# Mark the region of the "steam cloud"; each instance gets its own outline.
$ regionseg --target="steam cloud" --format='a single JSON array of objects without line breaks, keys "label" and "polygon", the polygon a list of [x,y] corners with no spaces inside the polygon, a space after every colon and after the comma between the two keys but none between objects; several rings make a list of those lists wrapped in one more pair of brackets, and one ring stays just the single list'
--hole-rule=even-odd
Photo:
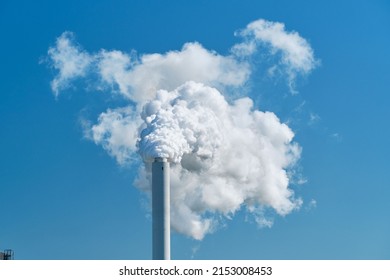
[{"label": "steam cloud", "polygon": [[52,67],[59,72],[50,85],[56,97],[76,79],[90,75],[99,77],[98,86],[108,88],[130,101],[127,107],[110,109],[100,114],[96,124],[86,128],[86,132],[95,143],[100,145],[121,164],[130,163],[139,153],[144,161],[135,184],[143,191],[151,192],[150,160],[156,157],[165,157],[171,159],[171,225],[177,231],[199,240],[217,228],[220,217],[232,217],[239,209],[246,209],[261,226],[272,226],[272,221],[263,214],[266,209],[272,209],[280,215],[285,215],[300,207],[302,200],[295,197],[289,185],[295,164],[300,159],[301,147],[293,141],[294,134],[288,126],[282,123],[274,113],[256,110],[251,99],[247,97],[233,99],[228,93],[232,88],[239,89],[251,78],[252,68],[247,58],[259,50],[260,46],[269,48],[272,54],[280,53],[280,60],[277,67],[287,75],[291,90],[298,74],[306,75],[314,69],[317,63],[310,45],[298,33],[285,31],[283,24],[260,20],[251,23],[237,34],[243,38],[243,42],[233,46],[229,55],[224,56],[206,49],[198,43],[186,43],[181,50],[168,52],[164,54],[146,54],[138,56],[117,51],[102,50],[94,55],[85,51],[75,42],[72,32],[64,32],[48,51]]}]

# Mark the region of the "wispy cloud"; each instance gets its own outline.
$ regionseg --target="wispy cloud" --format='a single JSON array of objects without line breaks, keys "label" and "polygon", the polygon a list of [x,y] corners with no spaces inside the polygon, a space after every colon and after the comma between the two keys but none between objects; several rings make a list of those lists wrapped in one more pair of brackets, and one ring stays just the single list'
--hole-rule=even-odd
[{"label": "wispy cloud", "polygon": [[310,113],[309,116],[309,125],[312,125],[320,121],[321,119],[321,118],[318,114],[314,113]]},{"label": "wispy cloud", "polygon": [[52,90],[57,95],[64,89],[68,87],[73,79],[91,74],[97,74],[103,86],[109,86],[125,97],[137,103],[153,99],[158,89],[172,90],[189,80],[199,82],[218,87],[231,86],[240,86],[247,81],[251,72],[248,63],[238,61],[232,56],[223,56],[208,50],[198,43],[186,43],[180,51],[170,51],[164,54],[144,54],[139,57],[116,50],[111,51],[103,50],[91,55],[80,48],[74,40],[73,34],[65,31],[57,40],[55,46],[50,48],[48,52],[52,67],[59,72],[52,82]]},{"label": "wispy cloud", "polygon": [[[295,80],[297,75],[301,74],[305,75],[310,73],[320,62],[314,57],[314,53],[309,43],[296,32],[294,31],[290,32],[285,30],[284,24],[279,22],[273,22],[262,19],[247,24],[247,27],[236,34],[246,39],[245,41],[234,46],[232,49],[235,54],[239,56],[249,56],[258,50],[258,45],[270,48],[271,54],[281,54],[281,59],[279,62],[279,68],[287,73],[289,85],[291,92],[296,93],[295,86]],[[270,67],[270,73],[275,73],[276,66]]]},{"label": "wispy cloud", "polygon": [[51,85],[52,90],[57,97],[61,90],[65,89],[70,86],[70,82],[74,79],[78,77],[82,77],[86,75],[88,68],[93,59],[89,54],[83,51],[75,44],[74,37],[73,33],[69,32],[64,32],[61,36],[57,38],[55,47],[49,48],[48,53],[50,57],[51,61],[51,66],[58,71],[57,76],[52,80]]},{"label": "wispy cloud", "polygon": [[315,199],[311,199],[307,205],[306,205],[305,209],[306,211],[310,211],[316,208],[317,206],[317,201]]},{"label": "wispy cloud", "polygon": [[333,133],[329,135],[331,136],[330,137],[334,140],[338,142],[342,142],[343,140],[342,134],[341,136],[340,133]]}]

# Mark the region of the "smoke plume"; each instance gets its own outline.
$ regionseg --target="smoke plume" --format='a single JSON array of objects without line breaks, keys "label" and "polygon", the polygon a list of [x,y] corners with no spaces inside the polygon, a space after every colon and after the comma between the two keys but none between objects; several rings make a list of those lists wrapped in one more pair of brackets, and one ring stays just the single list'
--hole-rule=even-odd
[{"label": "smoke plume", "polygon": [[271,226],[273,222],[264,215],[265,210],[270,209],[283,216],[300,207],[302,200],[296,197],[289,186],[294,169],[301,153],[301,147],[293,141],[294,132],[272,112],[264,112],[254,108],[253,101],[248,97],[234,98],[228,94],[233,89],[237,91],[251,79],[252,66],[248,58],[263,47],[269,47],[271,55],[281,53],[278,67],[287,75],[291,89],[297,75],[307,75],[317,64],[310,46],[298,33],[285,31],[283,24],[260,20],[251,23],[238,33],[244,41],[234,45],[227,56],[206,49],[199,43],[185,43],[181,50],[168,52],[164,54],[146,54],[138,56],[115,50],[111,51],[103,50],[97,53],[88,53],[77,44],[72,33],[65,31],[48,51],[52,67],[59,72],[51,84],[53,92],[58,95],[76,80],[88,76],[99,78],[93,84],[113,93],[122,95],[130,104],[125,107],[108,109],[99,116],[96,123],[86,128],[86,132],[95,143],[101,146],[121,164],[127,164],[140,155],[144,162],[140,169],[135,185],[147,193],[151,193],[150,161],[156,157],[170,158],[171,163],[171,225],[176,231],[200,240],[207,234],[215,230],[221,217],[231,217],[239,210],[248,211],[261,226]]}]

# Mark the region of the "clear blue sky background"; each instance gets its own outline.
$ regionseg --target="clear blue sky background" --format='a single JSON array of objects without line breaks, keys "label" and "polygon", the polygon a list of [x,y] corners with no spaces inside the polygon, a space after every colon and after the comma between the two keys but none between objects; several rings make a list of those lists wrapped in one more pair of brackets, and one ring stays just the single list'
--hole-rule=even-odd
[{"label": "clear blue sky background", "polygon": [[[197,41],[207,48],[225,55],[237,39],[232,33],[258,18],[285,23],[287,30],[295,30],[309,41],[322,65],[298,85],[299,95],[291,96],[283,86],[263,83],[252,94],[258,109],[274,111],[283,121],[292,120],[291,125],[303,150],[301,165],[303,173],[308,180],[306,184],[294,187],[295,191],[305,202],[301,209],[285,217],[276,217],[272,228],[260,229],[253,223],[245,222],[245,213],[239,213],[220,230],[199,242],[177,234],[172,234],[172,258],[180,259],[390,259],[390,144],[389,140],[390,100],[390,5],[388,1],[234,1],[230,0],[218,1],[124,1],[77,0],[57,1],[20,1],[2,0],[0,4],[0,78],[0,249],[14,248],[16,259],[151,259],[151,224],[145,196],[131,184],[135,175],[134,168],[122,168],[99,146],[83,138],[79,119],[85,110],[100,112],[106,108],[106,97],[100,93],[86,92],[80,87],[68,90],[56,100],[50,89],[50,82],[55,73],[46,65],[38,62],[47,55],[47,50],[64,31],[72,31],[86,50],[93,52],[101,49],[136,50],[140,53],[164,52],[181,48],[185,42]],[[304,101],[302,111],[293,110]],[[312,200],[317,202],[317,207],[309,207]]]}]

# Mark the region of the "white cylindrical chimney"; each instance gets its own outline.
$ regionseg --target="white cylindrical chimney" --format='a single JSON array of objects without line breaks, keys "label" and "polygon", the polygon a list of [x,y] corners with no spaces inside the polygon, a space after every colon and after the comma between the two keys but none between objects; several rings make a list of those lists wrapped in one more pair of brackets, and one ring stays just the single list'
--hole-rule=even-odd
[{"label": "white cylindrical chimney", "polygon": [[156,158],[152,164],[152,228],[153,250],[152,255],[154,260],[170,260],[170,166],[168,160],[165,158]]}]

